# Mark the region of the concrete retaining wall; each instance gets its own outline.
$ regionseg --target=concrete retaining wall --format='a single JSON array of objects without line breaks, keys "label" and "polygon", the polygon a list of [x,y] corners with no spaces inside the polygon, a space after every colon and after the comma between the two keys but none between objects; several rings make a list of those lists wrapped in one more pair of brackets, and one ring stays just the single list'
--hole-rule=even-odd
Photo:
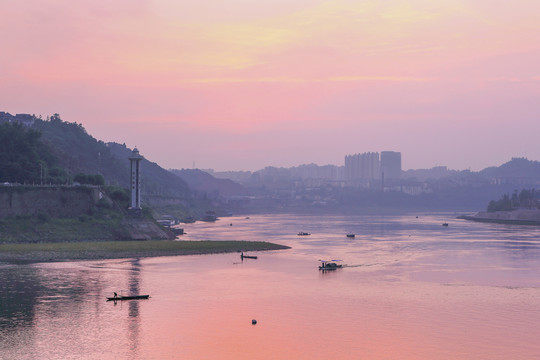
[{"label": "concrete retaining wall", "polygon": [[0,218],[4,218],[10,216],[35,216],[42,213],[47,214],[52,217],[76,217],[83,214],[90,214],[97,201],[100,199],[100,190],[96,187],[90,187],[80,186],[76,187],[60,186],[16,186],[0,186]]}]

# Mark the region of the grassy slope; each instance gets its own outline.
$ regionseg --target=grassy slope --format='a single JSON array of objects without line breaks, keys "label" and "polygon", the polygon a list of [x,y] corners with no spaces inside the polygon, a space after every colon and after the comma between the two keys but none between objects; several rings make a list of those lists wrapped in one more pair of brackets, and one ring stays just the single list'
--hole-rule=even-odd
[{"label": "grassy slope", "polygon": [[103,220],[86,217],[85,222],[78,219],[59,219],[51,218],[43,221],[35,218],[0,219],[0,243],[24,243],[47,242],[81,241],[104,240],[113,240],[113,230],[119,226],[120,218]]},{"label": "grassy slope", "polygon": [[220,253],[243,251],[255,251],[287,249],[289,247],[266,242],[244,241],[168,241],[159,240],[155,241],[124,241],[56,243],[22,244],[0,244],[0,261],[14,262],[18,261],[39,262],[77,260],[107,259],[183,255]]}]

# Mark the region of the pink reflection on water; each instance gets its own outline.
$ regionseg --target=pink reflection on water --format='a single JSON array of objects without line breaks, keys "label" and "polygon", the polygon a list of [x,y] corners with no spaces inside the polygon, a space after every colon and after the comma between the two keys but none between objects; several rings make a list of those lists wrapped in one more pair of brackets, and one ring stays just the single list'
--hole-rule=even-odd
[{"label": "pink reflection on water", "polygon": [[[335,229],[316,218],[307,225],[320,226],[317,232],[299,226],[307,222],[305,217],[252,217],[257,226],[235,219],[232,233],[218,223],[192,227],[189,236],[253,239],[276,239],[294,247],[290,250],[258,253],[258,260],[240,262],[239,254],[153,258],[137,261],[127,260],[36,265],[21,284],[31,281],[34,275],[51,296],[42,296],[36,303],[32,324],[26,329],[17,328],[17,338],[4,331],[0,345],[17,344],[1,355],[13,358],[170,359],[430,359],[540,359],[540,268],[534,230],[511,230],[479,224],[453,223],[443,232],[440,218],[434,216],[419,224],[411,223],[408,218],[393,218],[389,226],[379,218],[361,219],[362,229],[372,226],[351,242],[334,220]],[[118,289],[135,289],[152,295],[148,301],[113,304],[104,302],[105,296]],[[318,259],[336,257],[353,266],[326,273],[318,271]],[[58,297],[61,288],[67,295],[78,289],[80,298]],[[295,235],[300,229],[314,232],[309,238],[301,239]],[[278,221],[285,225],[276,229]]]},{"label": "pink reflection on water", "polygon": [[[540,294],[537,288],[512,288],[470,285],[449,285],[408,280],[398,273],[366,271],[361,268],[348,268],[322,277],[313,266],[300,273],[288,273],[287,260],[280,254],[250,267],[234,267],[224,270],[215,269],[206,274],[182,280],[185,291],[175,290],[176,295],[186,294],[182,301],[170,298],[165,319],[160,299],[149,309],[148,319],[162,318],[158,325],[152,321],[155,328],[147,328],[146,354],[162,351],[164,355],[178,353],[180,358],[195,359],[271,359],[282,358],[307,359],[323,359],[331,357],[373,359],[488,359],[529,358],[540,353],[536,340],[539,333],[540,307],[535,300]],[[153,348],[154,343],[160,343],[160,350]],[[257,325],[251,325],[251,319],[257,319]],[[276,272],[272,267],[282,268]]]}]

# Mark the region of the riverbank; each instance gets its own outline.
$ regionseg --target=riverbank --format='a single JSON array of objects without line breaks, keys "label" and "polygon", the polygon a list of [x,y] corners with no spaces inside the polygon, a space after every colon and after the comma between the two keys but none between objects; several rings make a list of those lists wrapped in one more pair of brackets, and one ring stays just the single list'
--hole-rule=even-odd
[{"label": "riverbank", "polygon": [[463,215],[458,217],[458,218],[472,221],[481,222],[505,224],[522,225],[540,225],[540,210],[536,209],[518,209],[510,211],[484,212],[479,212],[473,215]]},{"label": "riverbank", "polygon": [[76,218],[51,218],[47,216],[31,217],[20,217],[0,219],[0,244],[45,243],[90,242],[146,240],[173,240],[176,236],[160,226],[154,221],[143,217],[137,218],[123,217],[117,214],[110,214],[106,216],[83,216]]},{"label": "riverbank", "polygon": [[279,250],[288,249],[289,247],[268,242],[246,241],[174,241],[158,240],[156,241],[122,241],[88,242],[52,243],[26,244],[0,244],[0,262],[17,263],[73,261],[80,260],[91,260],[166,256],[187,255],[195,255],[236,252]]}]

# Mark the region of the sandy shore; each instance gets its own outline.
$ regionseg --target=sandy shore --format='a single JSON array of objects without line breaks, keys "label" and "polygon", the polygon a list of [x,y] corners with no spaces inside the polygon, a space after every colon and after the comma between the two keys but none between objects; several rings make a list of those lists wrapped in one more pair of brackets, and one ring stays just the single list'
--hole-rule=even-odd
[{"label": "sandy shore", "polygon": [[191,255],[224,253],[231,252],[242,252],[277,250],[288,249],[289,247],[268,242],[246,241],[168,241],[158,240],[156,241],[130,241],[96,242],[52,243],[28,244],[0,244],[0,262],[15,263],[68,261],[151,257],[164,256]]}]

